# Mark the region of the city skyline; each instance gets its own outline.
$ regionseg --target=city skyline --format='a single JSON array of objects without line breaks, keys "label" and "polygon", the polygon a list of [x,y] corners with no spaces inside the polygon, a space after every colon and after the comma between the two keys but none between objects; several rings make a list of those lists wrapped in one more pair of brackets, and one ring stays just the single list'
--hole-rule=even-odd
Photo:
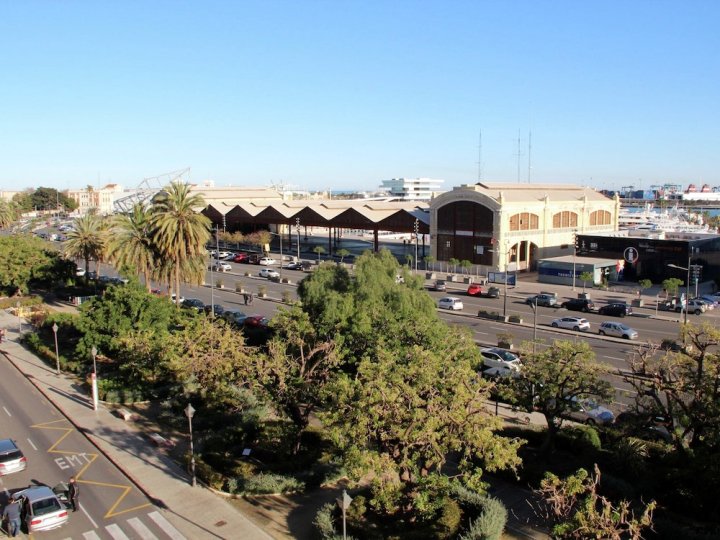
[{"label": "city skyline", "polygon": [[443,188],[478,182],[567,183],[617,190],[631,184],[638,190],[665,183],[720,186],[714,155],[718,141],[718,37],[713,27],[720,10],[714,2],[700,0],[686,5],[671,1],[597,4],[570,2],[305,2],[176,4],[169,2],[108,4],[89,2],[55,3],[41,1],[5,4],[6,81],[0,91],[4,104],[2,190],[43,186],[61,189],[116,183],[132,189],[144,179],[190,166],[192,183],[213,180],[216,185],[255,186],[281,183],[306,190],[375,190],[384,179],[428,177],[444,180]]}]

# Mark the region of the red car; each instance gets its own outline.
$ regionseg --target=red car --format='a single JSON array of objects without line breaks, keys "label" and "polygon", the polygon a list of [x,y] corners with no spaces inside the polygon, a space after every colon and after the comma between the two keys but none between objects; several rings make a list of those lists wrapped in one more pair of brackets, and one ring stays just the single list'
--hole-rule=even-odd
[{"label": "red car", "polygon": [[262,328],[265,329],[269,327],[269,319],[263,316],[259,315],[256,315],[248,317],[244,320],[244,325],[248,327]]},{"label": "red car", "polygon": [[474,296],[480,296],[483,294],[483,290],[480,284],[470,284],[467,290],[467,295]]},{"label": "red car", "polygon": [[242,262],[246,262],[248,259],[248,254],[246,253],[238,253],[233,257],[233,262],[241,263]]}]

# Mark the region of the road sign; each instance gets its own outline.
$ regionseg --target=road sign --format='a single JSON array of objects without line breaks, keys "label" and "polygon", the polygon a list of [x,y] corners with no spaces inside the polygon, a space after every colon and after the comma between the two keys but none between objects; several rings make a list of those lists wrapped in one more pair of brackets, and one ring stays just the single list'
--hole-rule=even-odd
[{"label": "road sign", "polygon": [[629,247],[624,250],[624,258],[628,263],[632,264],[637,261],[639,255],[637,249],[633,247]]}]

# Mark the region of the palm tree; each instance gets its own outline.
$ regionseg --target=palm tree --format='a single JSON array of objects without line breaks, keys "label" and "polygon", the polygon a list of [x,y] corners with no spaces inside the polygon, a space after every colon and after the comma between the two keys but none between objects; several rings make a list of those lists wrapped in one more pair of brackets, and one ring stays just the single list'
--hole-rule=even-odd
[{"label": "palm tree", "polygon": [[0,200],[0,229],[9,227],[17,218],[17,213],[12,203],[4,200]]},{"label": "palm tree", "polygon": [[205,258],[205,247],[210,237],[210,219],[194,210],[204,206],[204,201],[201,195],[191,195],[189,185],[174,181],[160,194],[154,200],[150,219],[153,239],[161,255],[171,262],[177,303],[179,306],[181,278],[196,281],[198,276],[197,261]]},{"label": "palm tree", "polygon": [[109,257],[118,268],[134,268],[138,274],[142,275],[148,291],[151,291],[151,276],[157,256],[157,248],[153,243],[150,224],[150,212],[141,203],[135,203],[130,214],[121,214],[114,217],[111,226],[112,237],[109,243]]},{"label": "palm tree", "polygon": [[98,216],[92,213],[89,213],[74,220],[73,230],[69,231],[63,249],[66,256],[74,259],[79,258],[85,260],[85,266],[86,276],[89,271],[89,263],[91,259],[97,260],[101,258],[105,249],[106,239],[106,231],[103,230],[102,221]]}]

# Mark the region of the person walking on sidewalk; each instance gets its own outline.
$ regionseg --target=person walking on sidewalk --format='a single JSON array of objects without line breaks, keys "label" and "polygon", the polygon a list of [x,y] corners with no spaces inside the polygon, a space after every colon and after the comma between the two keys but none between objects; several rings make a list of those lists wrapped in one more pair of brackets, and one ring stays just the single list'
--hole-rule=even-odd
[{"label": "person walking on sidewalk", "polygon": [[7,527],[8,535],[12,537],[16,537],[20,531],[21,527],[21,515],[19,502],[12,495],[8,504],[4,509],[2,516],[7,522]]},{"label": "person walking on sidewalk", "polygon": [[71,477],[69,481],[68,497],[71,503],[73,512],[76,512],[79,506],[79,486],[76,481],[74,477]]}]

